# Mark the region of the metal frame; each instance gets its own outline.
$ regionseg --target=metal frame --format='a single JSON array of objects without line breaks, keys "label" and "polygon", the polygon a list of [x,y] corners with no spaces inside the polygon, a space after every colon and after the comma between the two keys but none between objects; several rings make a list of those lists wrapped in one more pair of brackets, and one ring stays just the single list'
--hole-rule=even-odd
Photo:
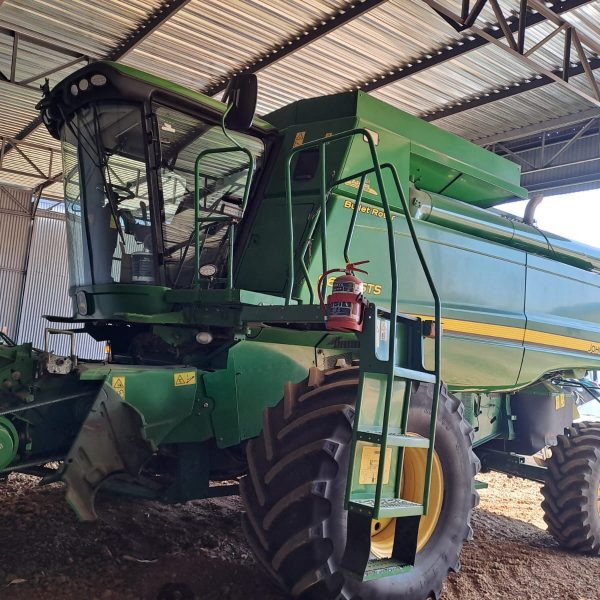
[{"label": "metal frame", "polygon": [[[414,59],[354,87],[367,91],[373,91],[493,43],[526,64],[537,74],[528,79],[487,91],[432,112],[422,115],[425,120],[433,121],[556,82],[593,105],[600,107],[600,88],[594,77],[594,70],[600,68],[600,44],[579,31],[566,13],[589,3],[592,0],[564,0],[550,9],[540,0],[520,0],[519,10],[507,15],[497,0],[463,0],[460,14],[452,12],[436,0],[423,0],[457,31],[464,33],[464,37]],[[28,89],[37,89],[33,83],[64,69],[70,69],[78,63],[91,60],[88,56],[18,31],[0,27],[0,34],[13,36],[13,44],[9,72],[0,73],[0,80]],[[384,4],[388,0],[357,0],[325,19],[307,26],[303,32],[293,36],[237,68],[234,72],[257,72],[302,49],[357,18]],[[166,0],[104,58],[118,61],[137,47],[171,17],[188,4],[191,0]],[[65,62],[53,68],[22,80],[16,78],[19,56],[19,44],[22,40],[65,55]],[[26,146],[20,143],[41,125],[41,118],[37,117],[13,137],[1,136],[3,158],[15,150],[31,168],[15,173],[43,179],[35,191],[40,190],[60,180],[61,174],[46,173],[26,155]],[[536,52],[551,40],[556,40],[557,36],[564,36],[564,49],[562,65],[553,70],[545,69],[534,60]],[[543,22],[551,22],[557,27],[542,40],[527,49],[527,28]],[[477,23],[485,6],[492,9],[497,19],[497,26],[480,28]],[[225,88],[230,73],[204,89],[206,94],[216,95]],[[573,86],[569,79],[576,75],[585,75],[589,90]],[[502,141],[502,139],[478,140],[483,144]],[[514,132],[511,138],[521,137],[521,132]]]},{"label": "metal frame", "polygon": [[[390,85],[408,77],[454,59],[490,44],[489,40],[472,35],[467,35],[461,39],[447,44],[441,45],[436,49],[421,56],[416,57],[412,60],[398,65],[394,68],[386,71],[379,76],[375,75],[358,87],[364,91],[373,91],[385,86]],[[511,19],[507,25],[512,33],[519,32],[519,41],[525,34],[525,29],[545,21],[546,17],[538,12],[533,13],[525,11],[519,19]],[[566,0],[557,6],[556,15],[562,14],[590,3],[591,0]],[[493,29],[487,31],[492,37],[500,39],[504,34],[501,28]],[[467,0],[463,4],[463,15],[468,8],[469,4]],[[471,9],[470,14],[476,15]],[[452,26],[457,25],[453,22]]]},{"label": "metal frame", "polygon": [[579,122],[599,116],[599,112],[597,108],[592,108],[588,110],[578,113],[552,119],[526,127],[485,137],[471,140],[482,146],[488,147],[496,143],[520,139],[540,134],[546,131],[556,130],[579,123]]},{"label": "metal frame", "polygon": [[[0,35],[4,35],[12,37],[13,41],[10,60],[10,70],[8,75],[0,70],[0,81],[35,91],[39,91],[39,87],[32,84],[62,70],[67,69],[72,67],[80,62],[89,62],[90,56],[72,51],[62,46],[10,29],[0,26]],[[16,76],[19,60],[19,45],[21,41],[29,43],[64,55],[70,59],[67,62],[56,66],[29,77],[21,80],[17,80]]]},{"label": "metal frame", "polygon": [[[0,133],[0,172],[25,176],[40,179],[45,183],[51,180],[56,180],[56,176],[52,177],[52,169],[56,159],[60,162],[60,149],[16,139],[12,137]],[[7,148],[15,150],[28,164],[32,168],[29,170],[14,169],[6,166],[6,158]],[[42,166],[33,158],[26,153],[28,149],[46,152],[48,153],[47,165]],[[59,155],[57,159],[55,157],[56,153]]]},{"label": "metal frame", "polygon": [[[553,83],[557,83],[574,94],[600,108],[600,88],[592,71],[600,67],[600,57],[589,57],[583,45],[588,48],[588,53],[600,53],[600,44],[577,29],[570,21],[566,20],[550,9],[541,0],[521,0],[518,15],[505,15],[497,0],[476,0],[472,9],[470,0],[464,0],[462,14],[455,13],[434,0],[422,0],[459,32],[467,31],[502,49],[531,69],[536,75],[532,78],[476,95],[475,97],[457,102],[453,105],[424,115],[425,120],[432,121],[459,113],[465,110]],[[542,40],[526,50],[527,10],[534,10],[546,20],[555,24],[556,28]],[[558,35],[563,35],[563,58],[561,66],[553,70],[548,69],[531,58],[535,53]],[[475,24],[483,7],[486,3],[490,4],[498,21],[498,30],[494,33]],[[586,91],[579,86],[573,86],[569,81],[572,76],[585,74],[588,86]],[[573,65],[572,50],[574,45],[579,64]],[[517,40],[513,35],[516,30]]]},{"label": "metal frame", "polygon": [[[561,189],[577,187],[586,188],[589,184],[600,181],[597,171],[566,178],[562,175],[556,177],[552,174],[558,169],[571,168],[600,163],[600,113],[596,109],[590,119],[589,113],[582,116],[588,117],[575,123],[559,119],[548,121],[543,130],[539,127],[526,131],[524,135],[501,141],[494,139],[486,146],[491,150],[523,165],[522,175],[525,179],[524,184],[534,197],[542,192],[548,195],[561,193]],[[543,173],[532,182],[528,182],[528,176]]]}]

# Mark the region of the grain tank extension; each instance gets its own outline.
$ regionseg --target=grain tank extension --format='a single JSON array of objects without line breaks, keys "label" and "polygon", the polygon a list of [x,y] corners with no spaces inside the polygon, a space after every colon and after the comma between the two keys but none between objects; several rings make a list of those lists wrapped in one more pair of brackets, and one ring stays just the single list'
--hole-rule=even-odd
[{"label": "grain tank extension", "polygon": [[[227,104],[119,64],[98,62],[81,69],[47,92],[39,106],[46,128],[62,142],[72,318],[49,317],[48,347],[38,351],[3,338],[0,347],[0,476],[22,471],[40,476],[43,482],[64,481],[68,501],[81,519],[96,519],[94,498],[100,489],[171,502],[241,493],[246,507],[241,520],[254,554],[267,572],[296,598],[410,600],[438,597],[447,572],[458,569],[462,542],[470,537],[470,517],[478,499],[475,477],[481,466],[545,482],[543,504],[550,530],[566,549],[600,553],[600,426],[576,421],[581,377],[600,366],[600,252],[539,230],[501,211],[502,202],[527,197],[517,165],[360,92],[303,100],[253,120],[256,80],[242,75],[231,82]],[[75,345],[67,358],[51,353],[57,321],[75,342],[82,331],[107,344],[106,361],[80,360]]]}]

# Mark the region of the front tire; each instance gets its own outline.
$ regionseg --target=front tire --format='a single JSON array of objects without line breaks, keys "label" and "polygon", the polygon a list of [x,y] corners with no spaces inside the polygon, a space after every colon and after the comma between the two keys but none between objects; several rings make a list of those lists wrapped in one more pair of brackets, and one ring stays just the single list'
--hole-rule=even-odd
[{"label": "front tire", "polygon": [[[435,447],[444,473],[444,498],[436,529],[417,556],[415,567],[410,573],[363,583],[344,576],[339,568],[346,541],[346,516],[344,500],[356,396],[358,387],[358,368],[343,368],[325,372],[312,368],[308,379],[297,385],[287,384],[283,401],[276,406],[265,411],[263,431],[260,437],[250,442],[247,448],[249,475],[242,480],[241,489],[247,512],[243,516],[243,525],[249,542],[257,558],[271,575],[293,598],[328,600],[423,600],[428,597],[438,598],[443,582],[449,571],[458,571],[460,553],[464,540],[471,537],[470,518],[478,499],[473,480],[480,464],[472,451],[473,430],[464,418],[462,404],[442,388]],[[413,433],[428,436],[432,386],[421,384],[413,391],[408,429]]]},{"label": "front tire", "polygon": [[600,424],[584,422],[575,424],[557,438],[557,445],[552,448],[552,457],[545,462],[548,468],[545,485],[542,489],[544,517],[549,531],[562,547],[575,552],[600,555]]}]

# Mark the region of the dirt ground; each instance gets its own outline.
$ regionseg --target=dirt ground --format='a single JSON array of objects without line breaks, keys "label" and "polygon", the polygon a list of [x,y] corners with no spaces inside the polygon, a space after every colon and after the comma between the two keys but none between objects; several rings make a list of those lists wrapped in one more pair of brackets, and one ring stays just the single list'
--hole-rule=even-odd
[{"label": "dirt ground", "polygon": [[[176,506],[165,506],[151,502],[141,503],[114,497],[99,498],[101,521],[90,524],[78,523],[64,500],[61,486],[38,487],[34,478],[15,474],[7,485],[0,486],[0,600],[155,600],[165,584],[187,584],[194,595],[170,594],[159,599],[179,597],[183,600],[285,600],[256,565],[245,542],[239,523],[240,500],[236,498],[198,501]],[[600,600],[600,558],[574,556],[560,550],[545,530],[539,503],[539,485],[497,474],[479,476],[491,486],[482,492],[481,505],[474,517],[474,540],[464,547],[461,573],[449,577],[442,600]]]}]

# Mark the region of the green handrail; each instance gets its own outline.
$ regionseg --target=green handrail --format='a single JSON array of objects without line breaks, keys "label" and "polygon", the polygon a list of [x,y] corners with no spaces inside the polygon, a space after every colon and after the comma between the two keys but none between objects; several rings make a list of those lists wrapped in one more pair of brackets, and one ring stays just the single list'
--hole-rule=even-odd
[{"label": "green handrail", "polygon": [[[248,201],[250,190],[255,169],[255,158],[249,149],[243,147],[233,146],[221,148],[213,148],[204,150],[199,153],[195,161],[194,173],[195,191],[195,204],[194,208],[195,220],[195,224],[194,235],[196,243],[195,262],[195,270],[193,279],[193,283],[197,283],[199,278],[200,260],[201,249],[200,242],[200,231],[202,221],[206,221],[229,220],[228,216],[223,219],[209,216],[202,219],[200,217],[200,173],[199,168],[201,160],[207,156],[214,154],[237,153],[241,152],[247,155],[249,160],[247,177],[242,200],[241,213],[243,216]],[[232,217],[229,232],[229,245],[227,279],[227,289],[233,289],[233,253],[235,229],[235,224]]]},{"label": "green handrail", "polygon": [[353,210],[350,224],[348,230],[346,241],[344,248],[344,259],[347,264],[351,262],[349,256],[349,251],[353,235],[357,217],[362,200],[362,198],[366,181],[366,175],[362,174],[358,191]]},{"label": "green handrail", "polygon": [[[391,171],[402,205],[413,244],[418,256],[420,264],[426,278],[434,300],[434,329],[435,333],[434,346],[435,359],[434,372],[436,381],[434,387],[429,436],[429,445],[425,478],[425,487],[423,499],[424,515],[428,512],[434,451],[441,384],[441,300],[428,266],[415,230],[413,221],[397,170],[393,164],[386,163],[381,167]],[[408,417],[408,406],[406,406],[402,419],[402,428],[406,429]]]},{"label": "green handrail", "polygon": [[[441,382],[441,301],[434,281],[428,266],[415,230],[413,221],[396,167],[390,163],[384,163],[380,169],[390,171],[406,218],[411,239],[434,300],[434,357],[435,361],[434,372],[436,377],[432,405],[432,416],[429,435],[430,445],[427,458],[424,494],[423,498],[424,514],[427,514],[429,503],[431,478],[439,403]],[[361,185],[364,178],[375,171],[375,167],[333,182],[332,187],[338,186],[361,175]],[[407,425],[410,393],[406,392],[401,421],[401,429],[405,432]],[[384,426],[383,436],[387,435],[388,430]],[[382,445],[381,456],[384,456],[385,449]],[[398,468],[403,467],[400,459]],[[390,217],[386,211],[386,221]],[[393,323],[390,313],[390,323]],[[357,204],[353,209],[357,211]],[[386,406],[387,404],[387,390],[386,392]],[[392,342],[390,338],[390,346]]]},{"label": "green handrail", "polygon": [[[333,186],[327,187],[326,159],[325,148],[328,144],[358,135],[362,136],[368,142],[373,164],[378,166],[378,160],[372,135],[366,128],[357,128],[305,143],[292,149],[288,155],[285,174],[286,203],[288,222],[288,277],[285,290],[285,304],[289,305],[295,281],[293,214],[291,168],[292,159],[300,152],[313,148],[320,148],[319,160],[320,196],[321,219],[323,272],[327,271],[327,233],[326,204],[329,191]],[[363,172],[353,175],[353,177],[362,176]]]},{"label": "green handrail", "polygon": [[[435,362],[435,380],[429,436],[430,442],[427,459],[423,503],[424,515],[428,511],[437,419],[441,382],[440,372],[441,356],[441,301],[416,233],[405,194],[396,167],[389,163],[380,165],[372,135],[367,129],[358,128],[300,145],[293,149],[288,156],[285,180],[289,238],[288,253],[288,278],[285,291],[285,305],[289,304],[293,290],[295,275],[291,164],[295,155],[310,148],[319,148],[320,208],[323,272],[327,271],[326,203],[329,190],[352,179],[361,178],[344,249],[344,259],[349,262],[349,250],[367,175],[375,173],[385,215],[391,275],[390,330],[387,381],[384,401],[381,446],[374,506],[376,512],[381,503],[387,445],[394,378],[398,289],[397,264],[392,216],[382,175],[383,170],[390,170],[406,218],[411,238],[434,300]],[[373,167],[336,181],[327,188],[325,145],[361,134],[369,146]],[[405,399],[401,421],[402,431],[407,428],[410,390],[405,390]],[[306,242],[299,260],[313,300],[312,289],[304,259],[307,246]]]}]

